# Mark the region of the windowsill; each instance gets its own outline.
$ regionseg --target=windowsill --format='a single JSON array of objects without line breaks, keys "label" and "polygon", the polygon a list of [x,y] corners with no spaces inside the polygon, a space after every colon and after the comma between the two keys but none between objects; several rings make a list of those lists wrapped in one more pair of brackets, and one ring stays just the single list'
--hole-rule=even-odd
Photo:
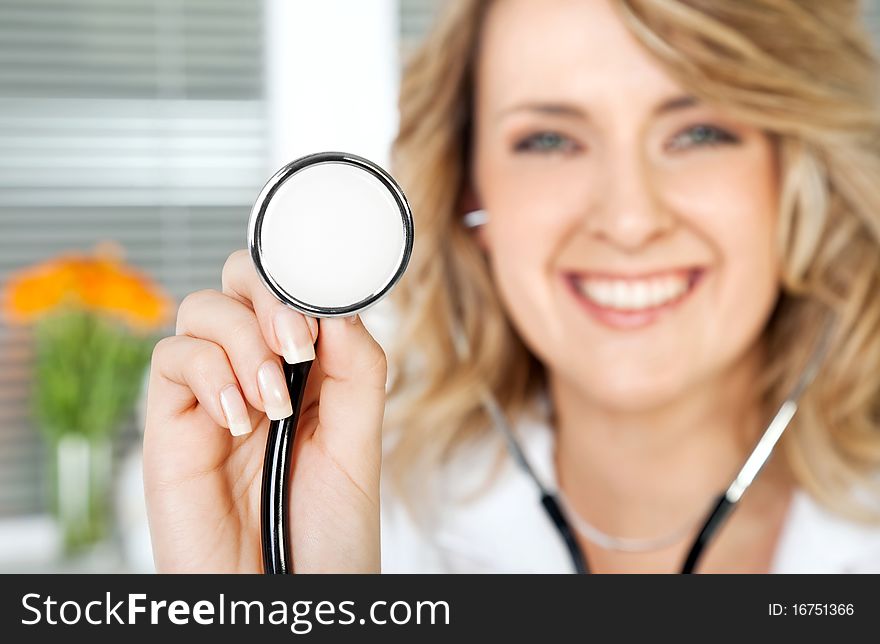
[{"label": "windowsill", "polygon": [[66,558],[62,556],[61,542],[53,518],[49,515],[34,515],[24,517],[0,519],[0,574],[35,573],[41,574],[58,573],[121,573],[132,572],[127,565],[120,549],[111,542],[97,546],[90,552],[74,558]]}]

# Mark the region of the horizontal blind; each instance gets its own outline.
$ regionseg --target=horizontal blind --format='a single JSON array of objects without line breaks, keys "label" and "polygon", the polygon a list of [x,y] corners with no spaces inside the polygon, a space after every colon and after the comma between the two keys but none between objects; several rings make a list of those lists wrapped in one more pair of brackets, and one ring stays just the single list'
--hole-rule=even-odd
[{"label": "horizontal blind", "polygon": [[[100,240],[115,240],[125,248],[127,260],[159,280],[177,300],[195,289],[219,286],[219,271],[227,254],[244,246],[249,207],[268,175],[262,3],[229,0],[0,0],[0,290],[4,287],[11,272],[69,250],[88,251]],[[45,450],[28,416],[31,349],[27,331],[0,323],[0,517],[45,511]],[[124,439],[137,441],[138,433],[132,418],[123,431]]]},{"label": "horizontal blind", "polygon": [[869,31],[873,38],[875,46],[875,52],[880,52],[880,0],[863,0],[861,6],[867,25]]},{"label": "horizontal blind", "polygon": [[401,59],[404,63],[430,28],[443,2],[456,0],[399,0],[400,4],[399,28]]}]

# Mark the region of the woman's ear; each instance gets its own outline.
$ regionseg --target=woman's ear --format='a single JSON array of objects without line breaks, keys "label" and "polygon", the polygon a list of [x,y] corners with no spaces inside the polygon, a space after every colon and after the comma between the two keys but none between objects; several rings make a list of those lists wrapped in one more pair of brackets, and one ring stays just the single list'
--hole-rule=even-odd
[{"label": "woman's ear", "polygon": [[470,182],[463,192],[459,204],[458,210],[459,224],[470,231],[483,252],[488,252],[488,245],[484,229],[487,219],[487,215]]}]

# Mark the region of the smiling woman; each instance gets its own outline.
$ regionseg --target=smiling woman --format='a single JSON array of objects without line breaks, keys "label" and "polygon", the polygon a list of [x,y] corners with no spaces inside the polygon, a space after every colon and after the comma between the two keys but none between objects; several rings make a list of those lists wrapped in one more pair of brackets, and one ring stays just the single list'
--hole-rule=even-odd
[{"label": "smiling woman", "polygon": [[[421,239],[397,300],[407,325],[399,338],[389,426],[398,430],[387,465],[419,528],[408,525],[407,510],[390,508],[387,534],[420,535],[429,524],[434,555],[417,561],[445,570],[502,536],[492,522],[542,522],[511,468],[484,409],[478,384],[488,386],[519,430],[549,485],[559,485],[575,521],[621,537],[680,537],[653,552],[618,552],[580,536],[594,571],[675,571],[711,499],[729,483],[780,402],[800,375],[823,330],[833,321],[832,351],[781,446],[705,558],[703,571],[823,570],[840,557],[830,540],[810,565],[796,532],[823,526],[800,522],[808,513],[839,515],[880,555],[880,535],[859,522],[876,520],[880,458],[880,207],[877,104],[874,91],[877,69],[854,3],[676,0],[654,2],[590,0],[455,2],[410,64],[402,86],[400,133],[395,146],[396,170],[413,204]],[[555,569],[552,538],[535,529],[532,541],[484,555],[491,569]],[[462,216],[474,207],[486,212],[486,223],[473,233],[461,226]],[[384,549],[386,565],[414,566],[405,547]],[[467,339],[467,355],[452,350],[456,325]],[[443,484],[425,483],[425,471],[437,471]],[[411,359],[417,345],[425,358]]]}]

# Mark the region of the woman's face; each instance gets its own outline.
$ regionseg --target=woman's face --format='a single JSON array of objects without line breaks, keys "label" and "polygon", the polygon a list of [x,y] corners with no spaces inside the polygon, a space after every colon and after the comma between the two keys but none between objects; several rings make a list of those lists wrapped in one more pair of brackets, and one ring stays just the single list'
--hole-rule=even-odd
[{"label": "woman's face", "polygon": [[565,378],[599,404],[620,409],[648,408],[669,401],[696,384],[720,374],[755,343],[776,301],[779,285],[776,233],[777,180],[774,147],[766,134],[689,95],[631,36],[608,0],[505,0],[494,2],[485,22],[478,64],[475,112],[474,188],[490,222],[480,230],[480,240],[488,252],[498,288],[516,329],[553,375]]}]

